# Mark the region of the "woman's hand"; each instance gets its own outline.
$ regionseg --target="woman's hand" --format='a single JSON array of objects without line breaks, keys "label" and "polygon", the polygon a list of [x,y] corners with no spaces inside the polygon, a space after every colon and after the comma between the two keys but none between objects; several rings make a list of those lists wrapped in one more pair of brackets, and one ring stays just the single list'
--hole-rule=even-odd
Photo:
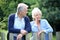
[{"label": "woman's hand", "polygon": [[40,34],[44,32],[44,30],[42,30],[38,32],[38,36],[39,38]]}]

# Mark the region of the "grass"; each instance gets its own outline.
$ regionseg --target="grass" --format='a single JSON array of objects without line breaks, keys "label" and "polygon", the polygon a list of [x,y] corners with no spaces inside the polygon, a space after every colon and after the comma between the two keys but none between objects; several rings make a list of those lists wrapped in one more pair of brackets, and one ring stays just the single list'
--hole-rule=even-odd
[{"label": "grass", "polygon": [[56,35],[55,37],[54,35],[52,40],[56,40]]}]

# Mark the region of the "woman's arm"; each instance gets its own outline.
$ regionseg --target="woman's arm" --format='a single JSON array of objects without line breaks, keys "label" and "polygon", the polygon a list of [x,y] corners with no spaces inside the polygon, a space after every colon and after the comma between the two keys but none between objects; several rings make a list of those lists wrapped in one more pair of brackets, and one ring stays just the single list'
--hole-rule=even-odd
[{"label": "woman's arm", "polygon": [[46,19],[45,20],[45,25],[44,32],[46,33],[53,32],[53,29],[52,28]]}]

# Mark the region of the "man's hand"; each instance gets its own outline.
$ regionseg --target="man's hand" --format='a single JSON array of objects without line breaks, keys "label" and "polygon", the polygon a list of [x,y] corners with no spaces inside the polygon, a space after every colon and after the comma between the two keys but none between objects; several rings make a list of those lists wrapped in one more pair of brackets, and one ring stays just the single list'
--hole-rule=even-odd
[{"label": "man's hand", "polygon": [[25,30],[21,30],[21,34],[23,35],[26,35],[27,33],[27,31]]},{"label": "man's hand", "polygon": [[21,34],[20,34],[17,36],[17,40],[20,40],[21,39],[23,35]]}]

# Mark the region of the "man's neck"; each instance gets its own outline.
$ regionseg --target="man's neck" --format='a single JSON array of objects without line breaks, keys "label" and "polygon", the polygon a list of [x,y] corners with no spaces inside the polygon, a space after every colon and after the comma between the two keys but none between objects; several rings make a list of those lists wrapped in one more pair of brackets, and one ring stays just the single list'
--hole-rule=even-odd
[{"label": "man's neck", "polygon": [[17,14],[20,19],[24,18],[23,17],[22,15],[18,14]]}]

